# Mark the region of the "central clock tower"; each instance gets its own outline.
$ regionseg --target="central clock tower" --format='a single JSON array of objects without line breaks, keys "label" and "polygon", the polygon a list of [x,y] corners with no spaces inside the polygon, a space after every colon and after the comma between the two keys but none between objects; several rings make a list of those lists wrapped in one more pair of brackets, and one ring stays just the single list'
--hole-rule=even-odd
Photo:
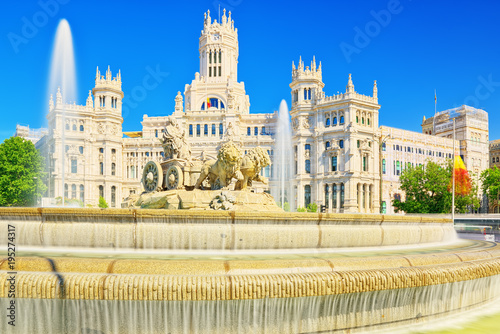
[{"label": "central clock tower", "polygon": [[208,82],[224,82],[230,79],[237,82],[238,37],[237,30],[234,26],[234,22],[231,18],[231,11],[227,17],[225,8],[220,22],[212,21],[209,11],[205,13],[204,22],[204,29],[202,30],[199,42],[200,62],[200,75],[206,78]]}]

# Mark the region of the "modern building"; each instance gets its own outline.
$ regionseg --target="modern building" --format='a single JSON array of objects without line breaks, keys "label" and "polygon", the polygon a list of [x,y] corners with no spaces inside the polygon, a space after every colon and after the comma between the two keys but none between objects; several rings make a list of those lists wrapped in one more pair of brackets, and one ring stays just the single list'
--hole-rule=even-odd
[{"label": "modern building", "polygon": [[[175,107],[170,116],[151,117],[144,114],[140,130],[123,133],[121,74],[113,78],[110,68],[103,77],[97,68],[95,84],[84,106],[64,103],[62,93],[58,90],[55,103],[51,98],[48,116],[49,132],[37,145],[47,159],[49,168],[48,197],[64,196],[81,199],[84,204],[96,205],[100,195],[114,208],[130,194],[141,192],[142,170],[149,160],[161,161],[164,157],[161,142],[166,124],[173,122],[183,131],[191,148],[193,157],[201,160],[215,158],[220,143],[230,139],[240,145],[243,153],[258,145],[266,149],[272,160],[277,113],[250,114],[250,97],[246,94],[244,82],[238,81],[238,32],[231,17],[224,10],[221,22],[213,21],[209,12],[205,13],[203,30],[199,39],[199,71],[195,73],[194,78],[175,98]],[[356,92],[350,73],[344,94],[327,95],[323,89],[322,64],[313,59],[308,67],[300,58],[297,66],[292,64],[291,98],[292,144],[295,159],[293,184],[295,207],[304,207],[313,202],[331,212],[393,213],[392,199],[405,196],[399,188],[399,175],[409,165],[424,164],[427,160],[444,161],[453,155],[453,140],[450,136],[449,113],[443,112],[436,115],[436,120],[423,118],[423,134],[379,125],[379,113],[378,88],[375,80],[371,96]],[[471,170],[481,171],[489,158],[482,142],[487,141],[488,131],[487,114],[483,111],[464,106],[456,111],[462,118],[457,118],[457,138],[455,145]],[[261,173],[272,178],[270,165]],[[264,191],[267,186],[257,183],[257,191]]]}]

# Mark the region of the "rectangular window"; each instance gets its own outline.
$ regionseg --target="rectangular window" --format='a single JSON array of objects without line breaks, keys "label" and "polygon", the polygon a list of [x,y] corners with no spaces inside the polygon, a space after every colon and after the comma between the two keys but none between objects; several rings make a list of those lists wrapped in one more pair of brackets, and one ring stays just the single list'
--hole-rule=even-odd
[{"label": "rectangular window", "polygon": [[311,171],[311,165],[310,160],[305,160],[305,171],[306,173],[310,173]]},{"label": "rectangular window", "polygon": [[209,67],[209,77],[213,76],[212,75],[212,67]]},{"label": "rectangular window", "polygon": [[337,208],[337,185],[335,184],[333,185],[332,194],[332,206],[333,208]]},{"label": "rectangular window", "polygon": [[198,138],[201,134],[201,126],[202,125],[198,124],[196,126],[196,134]]},{"label": "rectangular window", "polygon": [[76,159],[72,159],[71,162],[71,173],[72,173],[76,174],[77,172],[77,161]]},{"label": "rectangular window", "polygon": [[258,134],[258,127],[255,127],[254,130],[254,135],[257,136]]},{"label": "rectangular window", "polygon": [[215,136],[216,134],[216,128],[215,124],[212,124],[212,136]]},{"label": "rectangular window", "polygon": [[247,136],[250,136],[251,134],[251,128],[249,127],[247,127]]},{"label": "rectangular window", "polygon": [[104,175],[104,163],[102,162],[100,162],[100,175]]},{"label": "rectangular window", "polygon": [[221,66],[219,66],[219,74],[218,72],[220,78],[221,76]]},{"label": "rectangular window", "polygon": [[385,174],[386,174],[386,161],[384,158],[382,161],[382,173]]},{"label": "rectangular window", "polygon": [[207,136],[208,136],[208,124],[205,124],[204,127],[204,135]]},{"label": "rectangular window", "polygon": [[363,171],[367,172],[366,171],[368,170],[367,161],[367,157],[365,157],[367,156],[363,157]]},{"label": "rectangular window", "polygon": [[334,172],[337,171],[337,156],[333,156],[331,162],[332,171]]},{"label": "rectangular window", "polygon": [[191,136],[192,138],[193,134],[193,126],[191,123],[189,126],[189,136]]}]

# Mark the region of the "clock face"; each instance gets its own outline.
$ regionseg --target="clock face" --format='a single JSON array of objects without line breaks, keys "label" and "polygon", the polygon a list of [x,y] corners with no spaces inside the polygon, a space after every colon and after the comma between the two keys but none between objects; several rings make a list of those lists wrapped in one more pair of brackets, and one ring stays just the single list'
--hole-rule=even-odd
[{"label": "clock face", "polygon": [[220,39],[220,35],[217,33],[213,35],[212,36],[212,40],[214,41],[218,41]]}]

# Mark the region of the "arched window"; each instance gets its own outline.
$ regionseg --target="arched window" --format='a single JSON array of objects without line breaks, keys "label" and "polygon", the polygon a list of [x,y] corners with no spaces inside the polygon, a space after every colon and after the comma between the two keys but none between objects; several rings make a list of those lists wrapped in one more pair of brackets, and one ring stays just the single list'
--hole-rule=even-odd
[{"label": "arched window", "polygon": [[308,92],[308,100],[311,100],[311,90],[309,87]]},{"label": "arched window", "polygon": [[205,124],[204,127],[204,135],[207,136],[208,136],[208,124]]},{"label": "arched window", "polygon": [[344,116],[341,116],[340,119],[340,124],[344,124]]},{"label": "arched window", "polygon": [[216,134],[216,125],[214,124],[212,124],[212,136],[215,136]]},{"label": "arched window", "polygon": [[309,185],[305,185],[304,190],[304,204],[306,208],[311,202],[311,186]]},{"label": "arched window", "polygon": [[362,117],[362,122],[363,126],[365,122],[364,120],[364,117]]},{"label": "arched window", "polygon": [[336,126],[337,124],[337,117],[334,117],[333,120],[333,126]]},{"label": "arched window", "polygon": [[400,161],[396,161],[396,175],[400,175],[401,169],[401,165]]},{"label": "arched window", "polygon": [[357,148],[360,148],[360,140],[357,140]]},{"label": "arched window", "polygon": [[79,146],[79,150],[80,154],[83,154],[84,149],[83,146]]},{"label": "arched window", "polygon": [[205,110],[205,102],[203,102],[201,106],[201,110]]},{"label": "arched window", "polygon": [[219,126],[219,134],[222,135],[223,133],[223,123],[220,123]]},{"label": "arched window", "polygon": [[72,189],[71,198],[74,199],[76,198],[76,185],[74,184],[72,184]]},{"label": "arched window", "polygon": [[131,166],[131,178],[135,179],[135,166]]},{"label": "arched window", "polygon": [[116,175],[116,164],[113,162],[111,165],[111,175],[114,175],[112,176]]},{"label": "arched window", "polygon": [[368,127],[370,124],[370,119],[368,117],[367,122]]},{"label": "arched window", "polygon": [[261,131],[261,135],[266,135],[266,131],[265,126],[262,126]]},{"label": "arched window", "polygon": [[342,148],[344,147],[344,141],[343,140],[339,140],[339,147]]},{"label": "arched window", "polygon": [[191,136],[192,138],[193,134],[193,126],[191,123],[189,126],[189,136]]},{"label": "arched window", "polygon": [[99,196],[104,198],[104,188],[101,184],[99,187]]},{"label": "arched window", "polygon": [[328,208],[329,206],[329,185],[327,185],[329,184],[325,185],[325,208]]},{"label": "arched window", "polygon": [[304,100],[307,100],[307,89],[304,89]]},{"label": "arched window", "polygon": [[79,188],[80,188],[80,201],[84,202],[84,185],[81,184]]},{"label": "arched window", "polygon": [[84,130],[84,126],[82,125],[80,125],[80,131],[83,132]]},{"label": "arched window", "polygon": [[73,124],[72,129],[74,131],[78,130],[77,129],[77,128],[76,124]]},{"label": "arched window", "polygon": [[155,129],[155,137],[158,137],[158,131],[159,130]]},{"label": "arched window", "polygon": [[497,157],[496,160],[496,162],[499,162],[499,157]]},{"label": "arched window", "polygon": [[359,123],[359,118],[360,117],[356,116],[356,123]]},{"label": "arched window", "polygon": [[202,125],[198,124],[196,126],[196,135],[198,138],[201,134],[201,126]]},{"label": "arched window", "polygon": [[328,127],[330,126],[330,120],[329,116],[326,120],[325,126]]},{"label": "arched window", "polygon": [[251,127],[247,127],[247,136],[251,136]]},{"label": "arched window", "polygon": [[70,130],[70,125],[68,124],[66,124],[65,128],[66,130]]},{"label": "arched window", "polygon": [[328,140],[325,144],[325,148],[327,151],[329,147],[330,149],[330,143]]},{"label": "arched window", "polygon": [[311,171],[311,164],[309,159],[305,160],[305,171],[306,173],[310,173]]},{"label": "arched window", "polygon": [[102,162],[101,161],[99,165],[100,167],[100,175],[104,175],[104,163]]},{"label": "arched window", "polygon": [[254,135],[257,136],[258,134],[258,127],[254,127]]},{"label": "arched window", "polygon": [[111,188],[111,205],[112,207],[116,207],[116,188],[117,187],[113,186]]}]

